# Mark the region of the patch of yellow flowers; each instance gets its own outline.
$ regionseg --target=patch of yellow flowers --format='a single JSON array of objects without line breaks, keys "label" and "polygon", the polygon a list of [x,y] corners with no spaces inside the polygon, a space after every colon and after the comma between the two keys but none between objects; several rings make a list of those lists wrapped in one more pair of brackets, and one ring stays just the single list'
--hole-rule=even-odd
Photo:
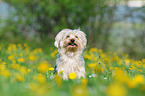
[{"label": "patch of yellow flowers", "polygon": [[[72,73],[68,74],[71,83],[76,85],[74,85],[68,89],[72,91],[71,94],[77,96],[87,96],[97,94],[101,96],[102,95],[113,96],[127,96],[127,94],[131,94],[128,92],[134,92],[131,90],[138,90],[141,92],[145,91],[145,79],[144,75],[145,69],[145,59],[140,60],[136,60],[129,58],[128,54],[120,54],[109,52],[104,53],[102,49],[92,48],[84,53],[87,53],[83,55],[86,62],[86,74],[87,72],[86,78],[77,79],[76,74],[77,73]],[[63,90],[63,87],[67,86],[60,76],[56,74],[54,75],[53,76],[54,66],[56,64],[50,64],[48,59],[41,48],[36,48],[32,50],[26,43],[22,44],[18,43],[20,44],[9,44],[7,48],[3,48],[2,44],[0,47],[0,51],[1,50],[5,52],[7,57],[4,57],[7,59],[0,58],[0,79],[5,78],[8,82],[12,83],[21,82],[26,83],[28,86],[29,91],[33,92],[29,95],[48,95],[49,90],[55,90],[55,88],[59,88],[56,90],[61,90],[61,87]],[[55,57],[57,53],[57,49],[50,48],[51,53],[47,55],[51,58],[50,62],[56,63],[55,62]],[[95,94],[96,90],[101,92],[96,93]],[[103,85],[103,90],[102,88]]]}]

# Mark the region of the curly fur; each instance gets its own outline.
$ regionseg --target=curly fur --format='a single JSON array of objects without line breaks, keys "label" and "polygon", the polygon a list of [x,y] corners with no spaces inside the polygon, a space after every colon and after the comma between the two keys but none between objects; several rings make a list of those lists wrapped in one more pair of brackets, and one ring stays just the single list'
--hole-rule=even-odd
[{"label": "curly fur", "polygon": [[[85,68],[85,64],[84,60],[82,56],[82,53],[84,49],[86,46],[87,41],[85,33],[77,29],[73,30],[69,29],[64,29],[58,33],[55,39],[55,41],[54,45],[58,48],[58,53],[59,51],[58,57],[56,63],[56,69],[55,69],[58,74],[63,71],[63,73],[62,78],[64,79],[68,79],[68,75],[72,72],[76,73],[77,77],[79,78],[84,77],[85,79],[85,73],[86,75]],[[72,42],[73,41],[75,42]]]}]

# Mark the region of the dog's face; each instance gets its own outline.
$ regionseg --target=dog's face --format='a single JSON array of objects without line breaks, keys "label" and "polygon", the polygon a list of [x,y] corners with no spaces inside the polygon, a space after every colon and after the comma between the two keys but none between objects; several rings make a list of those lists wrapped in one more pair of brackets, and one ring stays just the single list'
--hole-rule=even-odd
[{"label": "dog's face", "polygon": [[70,52],[74,52],[79,50],[83,50],[85,48],[87,41],[85,33],[79,30],[72,30],[68,29],[64,29],[58,33],[55,39],[55,46],[58,48],[63,48],[67,51]]}]

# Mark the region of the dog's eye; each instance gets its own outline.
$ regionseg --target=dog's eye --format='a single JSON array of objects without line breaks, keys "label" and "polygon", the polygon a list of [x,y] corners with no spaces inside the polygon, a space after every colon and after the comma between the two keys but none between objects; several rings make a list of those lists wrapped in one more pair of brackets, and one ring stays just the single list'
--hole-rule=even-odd
[{"label": "dog's eye", "polygon": [[75,36],[75,38],[78,38],[78,36]]},{"label": "dog's eye", "polygon": [[67,38],[71,37],[69,36],[65,37]]}]

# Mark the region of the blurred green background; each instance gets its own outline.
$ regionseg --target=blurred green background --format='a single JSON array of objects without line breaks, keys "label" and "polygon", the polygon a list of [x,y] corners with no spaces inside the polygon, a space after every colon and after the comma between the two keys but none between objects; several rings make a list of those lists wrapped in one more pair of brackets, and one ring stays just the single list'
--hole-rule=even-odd
[{"label": "blurred green background", "polygon": [[60,31],[65,28],[75,29],[79,28],[87,34],[88,43],[86,48],[95,47],[100,48],[106,51],[112,51],[122,53],[128,53],[132,57],[136,59],[141,59],[145,57],[145,1],[143,0],[86,0],[0,0],[0,37],[1,43],[8,42],[13,42],[17,43],[26,41],[31,43],[31,45],[42,47],[45,47],[48,51],[48,45],[53,46],[55,35]]}]

